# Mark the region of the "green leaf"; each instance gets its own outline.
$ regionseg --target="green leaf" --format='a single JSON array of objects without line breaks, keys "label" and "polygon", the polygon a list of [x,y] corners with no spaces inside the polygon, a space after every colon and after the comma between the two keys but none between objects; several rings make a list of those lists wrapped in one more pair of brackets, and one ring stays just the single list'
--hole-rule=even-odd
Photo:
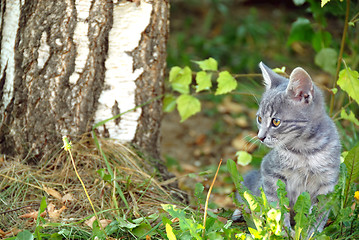
[{"label": "green leaf", "polygon": [[349,111],[349,116],[347,113],[344,108],[342,108],[341,113],[341,118],[347,120],[351,121],[352,122],[358,126],[359,126],[359,120],[357,119],[352,111]]},{"label": "green leaf", "polygon": [[259,208],[258,202],[255,199],[248,191],[245,191],[244,193],[244,197],[247,201],[249,204],[249,206],[252,212],[257,212]]},{"label": "green leaf", "polygon": [[[132,231],[131,231],[135,236],[140,237],[144,235],[149,232],[152,228],[150,224],[146,222],[142,222],[140,225],[132,229]],[[148,234],[151,235],[152,235],[156,233],[157,232],[153,231],[152,234]]]},{"label": "green leaf", "polygon": [[197,85],[196,88],[196,92],[199,92],[204,90],[208,90],[212,87],[212,83],[211,80],[212,74],[204,72],[205,71],[201,71],[196,74],[196,81]]},{"label": "green leaf", "polygon": [[[308,214],[311,206],[311,202],[309,193],[307,192],[303,192],[297,199],[297,200],[294,206],[294,210],[296,214],[294,218],[296,223],[295,228],[296,235],[296,239],[299,239],[299,236],[303,229],[307,229],[309,221],[307,217]],[[304,235],[305,235],[305,231],[303,231]],[[305,238],[305,236],[301,237]]]},{"label": "green leaf", "polygon": [[97,171],[97,172],[104,181],[110,182],[111,180],[111,176],[110,174],[106,174],[106,170],[104,169],[100,169],[98,170]]},{"label": "green leaf", "polygon": [[225,239],[221,236],[220,232],[211,232],[207,234],[208,239],[211,240],[221,240]]},{"label": "green leaf", "polygon": [[171,94],[166,94],[163,100],[163,111],[166,112],[172,112],[176,107],[176,97]]},{"label": "green leaf", "polygon": [[190,68],[188,67],[183,68],[183,69],[177,66],[173,67],[172,67],[169,74],[169,80],[174,91],[176,91],[183,94],[188,94],[189,92],[189,86],[192,81],[192,72]]},{"label": "green leaf", "polygon": [[257,216],[261,209],[260,205],[254,196],[247,191],[245,191],[243,195],[243,196],[247,201],[249,205],[250,210],[251,210],[252,219],[258,232],[262,232],[262,228],[263,224],[262,220],[260,216],[259,217]]},{"label": "green leaf", "polygon": [[267,224],[270,228],[271,230],[274,234],[279,236],[281,232],[281,226],[280,222],[281,218],[281,212],[279,209],[275,209],[271,208],[267,213]]},{"label": "green leaf", "polygon": [[234,183],[237,190],[240,190],[241,186],[241,183],[243,180],[242,176],[240,175],[236,166],[236,164],[232,159],[228,159],[227,162],[227,168],[231,176],[233,183]]},{"label": "green leaf", "polygon": [[29,231],[27,230],[25,230],[17,234],[16,240],[18,239],[19,240],[33,240],[34,238],[33,234]]},{"label": "green leaf", "polygon": [[204,228],[201,224],[197,224],[194,220],[190,219],[187,219],[184,210],[183,210],[176,208],[176,206],[169,204],[162,204],[161,207],[173,217],[179,219],[180,227],[183,232],[189,230],[191,235],[196,239],[202,239],[200,235],[198,234],[198,230],[204,229]]},{"label": "green leaf", "polygon": [[[134,228],[138,226],[139,226],[139,224],[135,224],[128,221],[127,219],[119,217],[117,220],[118,222],[118,226],[121,228],[133,229]],[[97,222],[96,220],[95,222]]]},{"label": "green leaf", "polygon": [[98,221],[96,220],[95,220],[92,225],[92,239],[96,238],[101,239],[106,239],[106,235],[105,233],[101,228]]},{"label": "green leaf", "polygon": [[349,68],[348,68],[341,70],[339,74],[339,78],[337,82],[341,89],[347,92],[350,97],[353,98],[359,105],[359,82],[358,77],[359,79],[359,74],[358,72],[354,70],[354,71]]},{"label": "green leaf", "polygon": [[315,64],[322,68],[325,71],[333,75],[335,75],[336,69],[337,53],[334,49],[330,48],[323,48],[316,54],[315,59]]},{"label": "green leaf", "polygon": [[289,37],[287,43],[289,45],[293,43],[294,42],[300,41],[301,42],[307,42],[311,44],[314,33],[313,29],[309,20],[305,18],[301,18],[301,17],[297,19],[292,25]]},{"label": "green leaf", "polygon": [[252,155],[245,151],[239,151],[236,153],[237,159],[237,163],[243,166],[245,166],[249,164],[252,160]]},{"label": "green leaf", "polygon": [[259,231],[253,228],[248,227],[248,229],[252,236],[256,239],[262,239],[263,237]]},{"label": "green leaf", "polygon": [[354,182],[359,176],[359,144],[358,144],[349,151],[345,158],[344,163],[346,166],[348,173],[348,178],[347,176],[348,181],[347,186]]},{"label": "green leaf", "polygon": [[328,48],[330,45],[332,41],[332,36],[329,32],[325,31],[319,31],[315,33],[312,40],[312,45],[315,51],[318,52],[322,49],[324,48]]},{"label": "green leaf", "polygon": [[260,189],[261,191],[261,195],[263,202],[263,204],[262,204],[264,208],[264,210],[268,211],[267,210],[269,209],[268,202],[267,198],[262,188]]},{"label": "green leaf", "polygon": [[274,221],[279,222],[281,218],[281,214],[280,210],[276,209],[272,209],[274,208],[270,209],[267,213],[267,215],[268,219]]},{"label": "green leaf", "polygon": [[218,64],[216,60],[212,58],[207,59],[202,61],[193,61],[198,64],[200,68],[204,71],[208,70],[211,71],[217,71],[218,69]]},{"label": "green leaf", "polygon": [[196,198],[201,199],[203,195],[202,194],[204,190],[204,186],[200,183],[196,183],[195,188],[194,195]]},{"label": "green leaf", "polygon": [[177,239],[174,233],[173,234],[173,230],[170,224],[166,223],[166,230],[167,236],[169,240],[175,240]]},{"label": "green leaf", "polygon": [[185,121],[186,119],[195,114],[201,110],[201,106],[200,101],[196,98],[190,95],[184,94],[183,94],[177,98],[177,108],[180,114],[181,118],[181,122]]},{"label": "green leaf", "polygon": [[329,236],[325,235],[321,235],[317,237],[316,236],[316,240],[331,240],[331,238]]},{"label": "green leaf", "polygon": [[289,200],[286,195],[287,195],[286,186],[284,182],[282,180],[278,179],[277,184],[278,187],[277,191],[277,195],[279,200],[279,204],[281,207],[282,212],[287,212],[287,208],[289,205]]},{"label": "green leaf", "polygon": [[237,82],[228,71],[223,71],[222,73],[221,71],[217,80],[218,84],[217,91],[216,89],[215,95],[225,94],[226,93],[230,92],[235,89],[236,89],[237,85]]}]

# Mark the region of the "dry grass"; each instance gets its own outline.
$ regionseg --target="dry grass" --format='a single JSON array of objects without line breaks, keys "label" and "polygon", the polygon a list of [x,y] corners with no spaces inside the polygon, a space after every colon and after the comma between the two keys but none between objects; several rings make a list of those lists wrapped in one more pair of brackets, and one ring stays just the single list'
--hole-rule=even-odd
[{"label": "dry grass", "polygon": [[[174,193],[181,194],[178,189],[171,189],[167,184],[172,181],[160,182],[157,170],[145,159],[136,154],[132,148],[107,139],[100,139],[100,143],[114,172],[115,180],[113,181],[104,181],[96,171],[103,168],[108,173],[104,159],[98,152],[92,138],[84,137],[73,145],[72,151],[79,174],[86,186],[88,192],[97,212],[102,219],[113,219],[117,216],[138,217],[158,212],[161,208],[160,204],[167,203],[179,203],[172,197]],[[46,218],[50,221],[66,223],[79,221],[94,213],[76,176],[67,152],[60,150],[50,159],[43,159],[38,165],[28,165],[18,160],[6,160],[0,163],[0,213],[0,230],[7,231],[11,229],[27,229],[34,226],[34,222],[27,218],[20,218],[21,214],[37,210],[43,196],[47,196],[47,205],[54,204],[56,210],[66,205],[66,210],[56,219]],[[120,185],[129,207],[124,204],[114,186],[114,181]],[[15,211],[11,210],[32,205],[30,207],[22,208]]]}]

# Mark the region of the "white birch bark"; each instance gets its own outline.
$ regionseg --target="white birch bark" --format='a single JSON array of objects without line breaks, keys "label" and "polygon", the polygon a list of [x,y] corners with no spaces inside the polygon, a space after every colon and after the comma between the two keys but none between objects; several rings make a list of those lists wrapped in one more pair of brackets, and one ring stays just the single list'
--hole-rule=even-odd
[{"label": "white birch bark", "polygon": [[[90,130],[93,124],[109,118],[119,113],[124,112],[163,94],[163,87],[168,29],[168,0],[153,1],[149,0],[135,1],[80,0],[48,1],[1,0],[0,14],[1,40],[0,66],[0,153],[11,156],[21,156],[34,155],[37,159],[60,145],[62,135],[78,136]],[[149,151],[151,156],[159,157],[158,143],[162,101],[157,100],[149,105],[127,114],[116,121],[112,121],[98,129],[101,135],[122,141],[131,141],[145,151]]]}]

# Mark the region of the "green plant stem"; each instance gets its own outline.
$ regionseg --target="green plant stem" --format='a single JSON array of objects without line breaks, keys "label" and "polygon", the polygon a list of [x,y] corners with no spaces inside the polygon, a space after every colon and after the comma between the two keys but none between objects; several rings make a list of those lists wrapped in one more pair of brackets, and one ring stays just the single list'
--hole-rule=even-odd
[{"label": "green plant stem", "polygon": [[[160,95],[156,97],[149,100],[144,103],[126,111],[122,113],[116,115],[112,117],[99,122],[94,125],[92,129],[92,133],[94,140],[96,146],[100,153],[103,157],[104,158],[107,169],[110,175],[112,180],[114,180],[114,171],[113,171],[108,159],[107,159],[106,155],[103,151],[96,134],[95,131],[96,128],[103,125],[112,120],[114,120],[129,112],[133,111],[150,103],[159,99],[163,98],[164,95]],[[120,186],[117,181],[114,181],[115,188],[118,190],[118,193],[123,201],[127,208],[129,208],[129,205],[122,191]]]},{"label": "green plant stem", "polygon": [[[337,62],[337,66],[335,78],[334,79],[333,88],[336,88],[337,86],[337,79],[338,79],[342,61],[345,43],[348,27],[349,14],[350,6],[350,0],[347,0],[346,3],[346,11],[344,27],[341,43],[340,50]],[[329,113],[331,117],[333,112],[334,107],[334,103],[335,95],[333,94],[331,95],[330,106],[330,111]]]}]

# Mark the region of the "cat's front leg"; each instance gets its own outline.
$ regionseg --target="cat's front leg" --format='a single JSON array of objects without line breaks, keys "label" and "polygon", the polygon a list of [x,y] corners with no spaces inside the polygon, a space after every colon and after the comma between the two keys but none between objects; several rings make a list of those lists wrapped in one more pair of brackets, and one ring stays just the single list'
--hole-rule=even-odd
[{"label": "cat's front leg", "polygon": [[[280,172],[276,172],[276,168],[270,168],[265,162],[264,164],[263,162],[261,171],[262,177],[262,185],[261,183],[264,192],[269,202],[276,202],[278,203],[277,189],[278,189],[277,183],[279,179],[283,181],[286,185],[287,184],[287,180],[286,179]],[[293,231],[291,225],[291,220],[290,215],[289,213],[285,213],[284,218],[284,224],[289,230],[291,232]]]}]

